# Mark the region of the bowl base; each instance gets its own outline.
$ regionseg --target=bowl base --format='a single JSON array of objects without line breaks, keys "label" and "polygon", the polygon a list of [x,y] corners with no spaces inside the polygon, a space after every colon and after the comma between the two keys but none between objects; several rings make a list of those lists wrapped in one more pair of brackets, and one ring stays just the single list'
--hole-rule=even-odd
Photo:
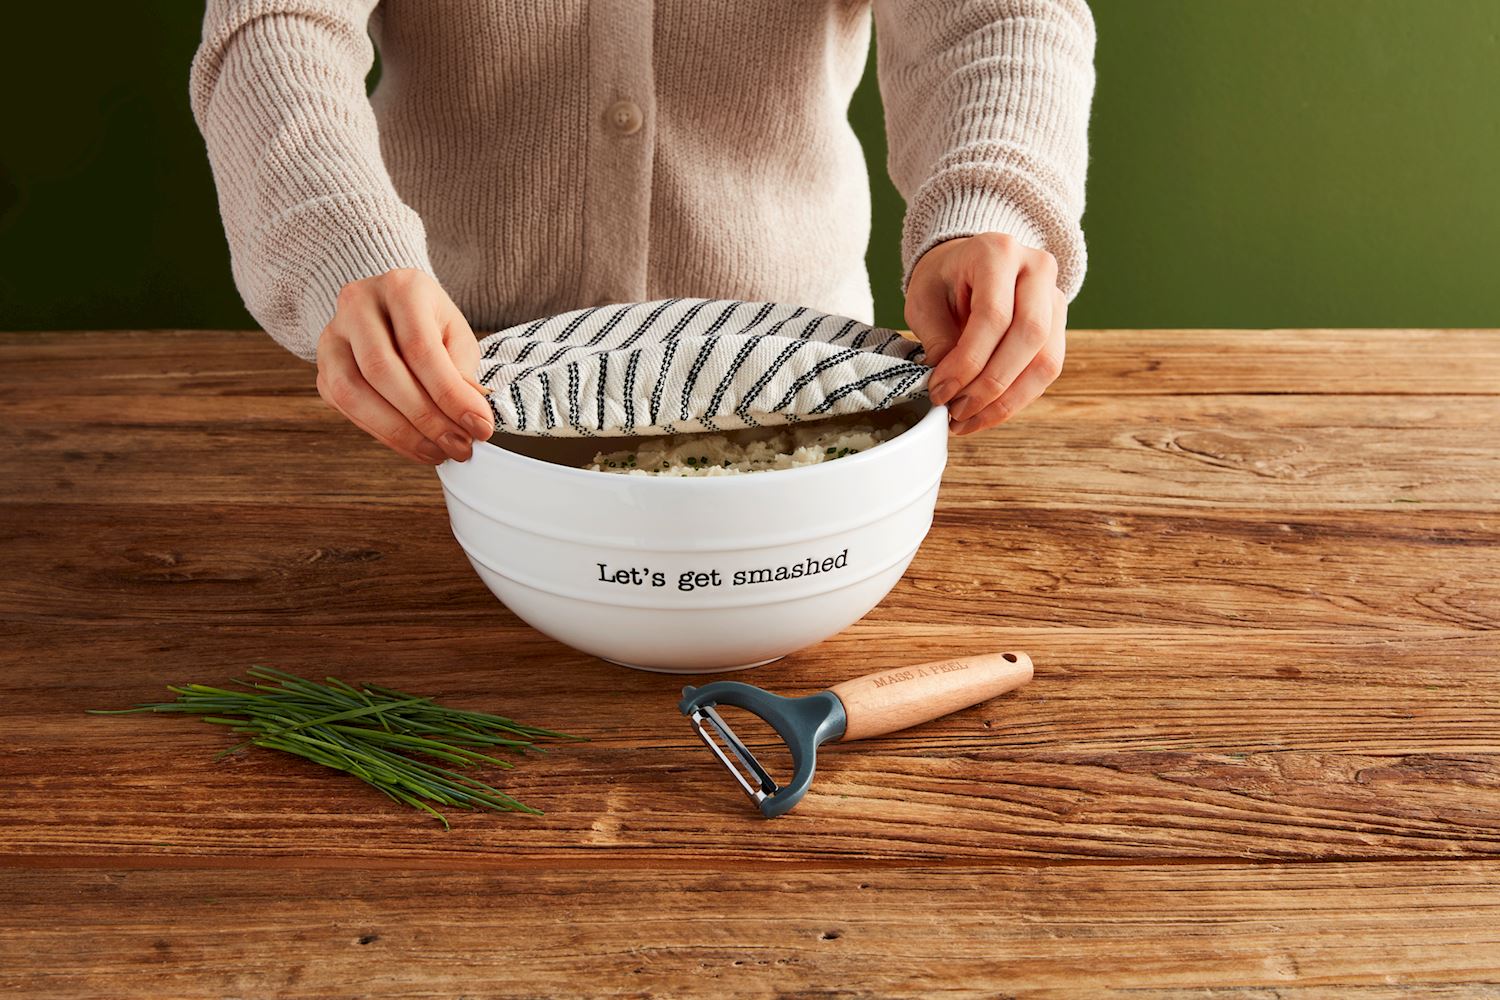
[{"label": "bowl base", "polygon": [[778,656],[740,665],[707,668],[650,666],[634,664],[601,656],[599,658],[607,662],[632,669],[647,672],[684,675],[733,672],[746,670],[783,659],[786,653]]}]

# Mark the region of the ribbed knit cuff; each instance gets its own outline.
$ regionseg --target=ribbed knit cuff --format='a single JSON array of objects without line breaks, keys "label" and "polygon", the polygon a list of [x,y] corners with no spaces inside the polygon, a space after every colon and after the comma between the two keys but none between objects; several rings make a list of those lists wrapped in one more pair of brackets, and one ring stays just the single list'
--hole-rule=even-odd
[{"label": "ribbed knit cuff", "polygon": [[1043,236],[1017,205],[981,192],[970,192],[955,199],[927,203],[925,211],[908,212],[903,235],[903,292],[909,280],[911,270],[926,251],[947,240],[992,232],[1010,235],[1025,246],[1039,249],[1043,247]]},{"label": "ribbed knit cuff", "polygon": [[315,360],[318,338],[334,314],[338,293],[347,283],[401,268],[412,268],[434,274],[426,248],[425,230],[417,214],[399,201],[359,195],[336,195],[301,204],[277,220],[276,228],[284,238],[268,241],[289,256],[277,266],[287,284],[280,299],[284,310],[276,309],[285,323],[281,329],[267,328],[288,349],[309,362]]},{"label": "ribbed knit cuff", "polygon": [[1070,301],[1076,295],[1082,282],[1085,251],[1081,232],[1056,220],[1040,219],[1008,197],[989,187],[972,187],[940,174],[918,192],[908,209],[903,230],[902,253],[903,264],[902,291],[906,292],[914,268],[923,255],[933,247],[948,240],[988,233],[1006,233],[1027,247],[1046,250],[1054,255],[1059,265],[1058,285]]}]

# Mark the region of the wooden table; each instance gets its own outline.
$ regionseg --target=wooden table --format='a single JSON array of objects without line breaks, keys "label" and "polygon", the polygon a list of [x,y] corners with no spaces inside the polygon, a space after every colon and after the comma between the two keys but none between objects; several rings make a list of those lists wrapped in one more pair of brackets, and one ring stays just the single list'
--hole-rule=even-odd
[{"label": "wooden table", "polygon": [[[0,994],[11,996],[559,997],[792,995],[989,997],[1237,989],[1236,996],[1404,996],[1414,984],[1448,984],[1442,996],[1500,996],[1500,332],[1473,331],[1079,332],[1055,391],[1007,429],[955,442],[934,528],[906,578],[865,622],[752,678],[784,692],[806,692],[878,666],[1011,646],[1032,652],[1038,676],[1022,691],[911,732],[825,753],[813,794],[786,820],[760,821],[673,707],[682,679],[632,672],[579,655],[525,628],[480,585],[450,537],[435,476],[391,457],[320,405],[308,369],[254,334],[161,332],[0,335],[0,409],[9,442],[0,456]],[[214,762],[228,734],[186,718],[83,714],[165,696],[166,683],[229,680],[253,662],[389,684],[592,736],[502,777],[546,817],[457,813],[451,833],[348,779],[261,750]]]}]

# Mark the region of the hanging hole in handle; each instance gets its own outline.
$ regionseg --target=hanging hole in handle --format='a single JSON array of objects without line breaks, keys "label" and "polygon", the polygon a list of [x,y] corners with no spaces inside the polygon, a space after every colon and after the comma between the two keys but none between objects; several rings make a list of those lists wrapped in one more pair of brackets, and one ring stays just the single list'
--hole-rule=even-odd
[{"label": "hanging hole in handle", "polygon": [[1013,653],[1004,653],[1001,658],[1006,661],[1012,663],[1018,662],[1018,657]]}]

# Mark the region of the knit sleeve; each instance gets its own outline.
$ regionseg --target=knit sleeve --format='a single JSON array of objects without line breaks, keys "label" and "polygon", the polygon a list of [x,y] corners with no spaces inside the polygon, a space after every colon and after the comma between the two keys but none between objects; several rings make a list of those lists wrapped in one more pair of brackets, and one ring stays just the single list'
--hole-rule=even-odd
[{"label": "knit sleeve", "polygon": [[422,221],[399,197],[381,158],[375,119],[364,84],[374,56],[366,26],[375,0],[208,0],[202,42],[191,67],[190,94],[193,113],[206,142],[231,255],[234,280],[250,312],[277,341],[304,359],[313,360],[319,335],[333,314],[337,292],[348,282],[404,266],[431,272]]},{"label": "knit sleeve", "polygon": [[916,263],[928,249],[946,240],[986,232],[1007,233],[1026,245],[1051,252],[1059,262],[1059,286],[1071,301],[1081,286],[1087,261],[1081,224],[1087,156],[1087,124],[1094,83],[1095,24],[1084,0],[876,0],[877,66],[886,113],[891,178],[907,202],[902,245],[904,291]]}]

